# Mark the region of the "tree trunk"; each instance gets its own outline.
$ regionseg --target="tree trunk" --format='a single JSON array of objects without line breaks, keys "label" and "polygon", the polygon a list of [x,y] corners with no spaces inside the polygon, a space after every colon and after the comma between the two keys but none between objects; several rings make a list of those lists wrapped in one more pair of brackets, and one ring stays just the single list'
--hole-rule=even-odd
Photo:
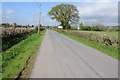
[{"label": "tree trunk", "polygon": [[65,26],[63,21],[61,21],[61,27],[62,25],[64,30],[65,28]]},{"label": "tree trunk", "polygon": [[68,20],[65,24],[66,29],[70,28],[69,27],[69,25]]},{"label": "tree trunk", "polygon": [[63,29],[70,29],[70,26],[68,21],[66,22],[61,21],[61,26],[63,26]]}]

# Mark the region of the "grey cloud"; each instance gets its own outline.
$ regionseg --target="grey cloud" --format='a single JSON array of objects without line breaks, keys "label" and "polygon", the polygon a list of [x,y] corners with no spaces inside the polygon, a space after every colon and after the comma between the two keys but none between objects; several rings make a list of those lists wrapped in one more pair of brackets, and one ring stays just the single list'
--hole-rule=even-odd
[{"label": "grey cloud", "polygon": [[115,3],[111,2],[108,2],[104,3],[106,2],[97,3],[91,2],[93,3],[84,3],[77,5],[79,4],[76,5],[80,12],[80,15],[81,19],[79,20],[84,21],[89,21],[89,22],[93,21],[97,21],[105,24],[106,25],[111,25],[106,23],[116,23],[117,25],[118,20],[117,22],[118,18],[117,20],[118,16],[118,10],[117,12],[118,8],[117,3],[113,2]]}]

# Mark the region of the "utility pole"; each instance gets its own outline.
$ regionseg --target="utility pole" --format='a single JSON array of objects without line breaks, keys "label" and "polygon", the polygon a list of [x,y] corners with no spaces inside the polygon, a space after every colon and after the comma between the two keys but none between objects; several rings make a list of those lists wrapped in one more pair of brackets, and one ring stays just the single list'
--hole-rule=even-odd
[{"label": "utility pole", "polygon": [[41,19],[40,21],[41,15],[41,4],[39,4],[35,2],[39,9],[38,20],[38,35],[40,32],[40,25]]},{"label": "utility pole", "polygon": [[42,4],[38,5],[39,11],[38,22],[38,35],[40,32],[40,24],[41,20],[40,22],[41,14],[41,5]]},{"label": "utility pole", "polygon": [[42,19],[43,23],[42,21],[43,24],[43,28],[45,26],[44,23],[44,17],[43,15]]}]

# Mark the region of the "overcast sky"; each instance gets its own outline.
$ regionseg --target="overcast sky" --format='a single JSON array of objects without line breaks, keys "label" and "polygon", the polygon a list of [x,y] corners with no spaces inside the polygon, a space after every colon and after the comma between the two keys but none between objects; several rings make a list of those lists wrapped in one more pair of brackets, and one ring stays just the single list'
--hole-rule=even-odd
[{"label": "overcast sky", "polygon": [[39,2],[36,0],[32,1],[34,0],[26,0],[26,2],[21,0],[3,0],[2,5],[2,12],[1,11],[0,14],[2,13],[2,18],[2,22],[14,23],[15,22],[19,24],[25,25],[29,24],[30,25],[37,25],[38,23],[38,9],[37,4],[41,4],[41,13],[42,11],[41,18],[41,24],[44,25],[48,25],[55,26],[61,24],[54,20],[51,20],[49,16],[48,17],[48,13],[51,9],[53,7],[62,3],[71,4],[75,5],[79,11],[80,15],[79,13],[80,18],[80,22],[82,22],[87,25],[87,24],[100,23],[106,25],[104,26],[109,26],[118,25],[118,0],[85,0],[84,2],[81,0],[79,0],[79,2],[76,0],[69,0],[69,2],[67,2],[64,0],[59,1],[55,0],[51,0],[51,2],[47,0],[44,0],[40,2],[40,0],[39,1]]}]

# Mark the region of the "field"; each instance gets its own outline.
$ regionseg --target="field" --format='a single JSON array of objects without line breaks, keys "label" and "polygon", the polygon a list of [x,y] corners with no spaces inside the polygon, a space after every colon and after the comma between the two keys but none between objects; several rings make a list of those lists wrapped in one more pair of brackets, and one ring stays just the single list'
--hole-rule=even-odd
[{"label": "field", "polygon": [[118,37],[118,31],[86,31],[80,30],[80,32],[85,32],[98,34],[105,34],[112,37]]},{"label": "field", "polygon": [[[34,58],[32,57],[36,55],[35,54],[41,42],[45,32],[45,30],[42,30],[40,34],[36,33],[33,34],[27,38],[28,39],[23,40],[17,44],[13,46],[9,49],[6,51],[2,53],[2,61],[3,59],[2,68],[3,75],[2,73],[3,78],[21,78],[21,76],[24,78],[28,78],[30,74],[30,72],[33,64],[30,62],[33,62],[32,58],[33,60]],[[27,71],[26,69],[27,67]],[[29,67],[30,69],[28,69]]]}]

